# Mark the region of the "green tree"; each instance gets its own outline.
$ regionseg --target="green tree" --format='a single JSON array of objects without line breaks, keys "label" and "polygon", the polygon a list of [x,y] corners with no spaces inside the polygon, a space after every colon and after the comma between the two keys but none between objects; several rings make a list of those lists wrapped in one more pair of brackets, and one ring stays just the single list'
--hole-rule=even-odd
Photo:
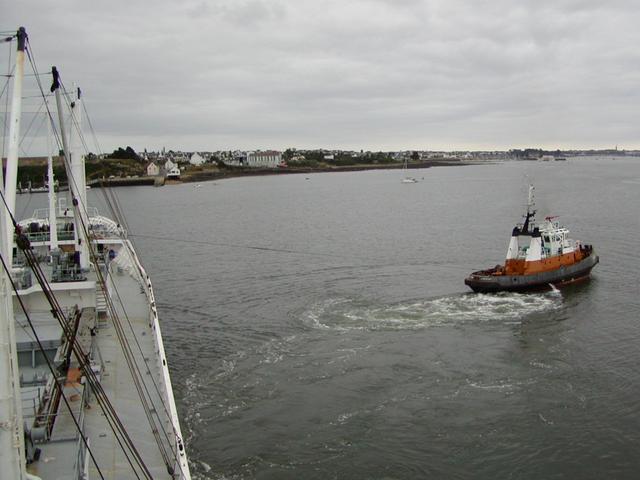
[{"label": "green tree", "polygon": [[288,161],[296,154],[296,152],[294,148],[288,148],[283,152],[282,156],[283,160]]},{"label": "green tree", "polygon": [[109,158],[118,159],[129,159],[139,161],[141,161],[141,159],[133,149],[129,145],[124,149],[120,147],[107,157]]}]

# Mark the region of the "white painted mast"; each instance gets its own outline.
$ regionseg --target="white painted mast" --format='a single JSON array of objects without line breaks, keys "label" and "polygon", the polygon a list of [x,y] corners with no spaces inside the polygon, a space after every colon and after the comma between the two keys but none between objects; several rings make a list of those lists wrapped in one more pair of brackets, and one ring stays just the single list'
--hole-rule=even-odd
[{"label": "white painted mast", "polygon": [[50,244],[50,250],[54,250],[58,247],[57,224],[56,198],[55,191],[55,183],[53,169],[53,148],[51,120],[47,115],[46,123],[48,127],[47,132],[48,162],[48,189],[49,211],[49,222]]},{"label": "white painted mast", "polygon": [[[3,478],[20,479],[26,478],[23,423],[21,408],[20,389],[14,327],[12,291],[8,275],[3,266],[0,270],[0,471]],[[11,212],[15,212],[15,198],[17,174],[17,158],[21,109],[22,83],[24,71],[24,53],[26,38],[25,28],[21,27],[17,32],[18,43],[10,125],[9,150],[8,149],[6,184],[2,185],[2,171],[0,167],[0,187]],[[14,227],[7,208],[3,203],[0,207],[0,253],[9,270],[11,265]]]},{"label": "white painted mast", "polygon": [[[82,126],[83,114],[81,92],[80,88],[74,88],[76,95],[76,99],[71,104],[72,126],[72,132],[75,124],[75,135],[70,134],[73,140],[71,143],[71,163],[72,173],[77,189],[76,195],[79,201],[80,211],[80,216],[84,225],[89,226],[86,182],[85,159],[83,152],[84,148],[82,141]],[[82,268],[87,268],[89,264],[89,253],[88,244],[85,240],[82,251]]]},{"label": "white painted mast", "polygon": [[[76,249],[80,254],[80,265],[82,269],[88,268],[88,245],[83,226],[84,225],[88,227],[88,222],[82,222],[87,219],[81,215],[86,215],[86,202],[81,204],[80,189],[86,200],[86,187],[83,182],[84,177],[84,173],[78,174],[78,166],[74,167],[73,158],[77,156],[73,154],[69,148],[69,143],[65,128],[64,113],[60,90],[59,76],[56,67],[52,67],[53,83],[51,90],[55,92],[56,104],[58,112],[61,140],[63,144],[63,151],[66,163],[69,189],[72,199],[74,217]],[[72,127],[75,122],[72,109]],[[82,159],[82,169],[84,164]]]},{"label": "white painted mast", "polygon": [[[22,86],[24,74],[25,48],[27,36],[24,27],[20,27],[17,33],[17,38],[18,42],[13,89],[9,134],[9,142],[6,169],[6,176],[4,188],[5,200],[11,216],[15,214],[17,180],[19,139],[20,134]],[[13,234],[14,230],[12,221],[10,215],[6,215],[5,228],[6,241],[10,247],[13,243]],[[12,262],[12,254],[5,260],[11,268]]]},{"label": "white painted mast", "polygon": [[86,189],[85,166],[83,151],[82,136],[82,114],[81,93],[80,89],[74,87],[74,91],[76,98],[71,103],[71,124],[69,133],[71,148],[70,154],[71,164],[71,173],[75,189],[75,197],[78,201],[78,217],[82,223],[76,225],[75,234],[77,239],[81,239],[78,243],[80,254],[80,265],[83,270],[89,268],[89,257],[88,240],[85,236],[82,225],[89,226],[86,197]]}]

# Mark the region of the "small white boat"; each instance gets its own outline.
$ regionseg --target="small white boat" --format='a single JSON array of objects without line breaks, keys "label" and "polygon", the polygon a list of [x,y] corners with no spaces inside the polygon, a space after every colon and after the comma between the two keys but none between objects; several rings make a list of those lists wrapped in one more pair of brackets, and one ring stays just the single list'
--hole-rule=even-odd
[{"label": "small white boat", "polygon": [[416,178],[412,177],[409,176],[407,170],[408,166],[408,162],[406,158],[404,161],[403,168],[403,172],[404,176],[402,180],[401,179],[401,183],[405,184],[414,183],[418,183],[418,181]]}]

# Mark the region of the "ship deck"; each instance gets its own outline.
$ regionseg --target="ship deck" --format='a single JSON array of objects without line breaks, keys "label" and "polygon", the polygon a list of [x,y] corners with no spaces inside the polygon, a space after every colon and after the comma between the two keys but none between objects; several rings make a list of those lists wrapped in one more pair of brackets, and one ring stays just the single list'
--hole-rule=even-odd
[{"label": "ship deck", "polygon": [[[102,387],[153,478],[175,478],[169,474],[141,401],[111,318],[98,320],[98,328],[92,336],[90,327],[96,324],[95,315],[83,313],[78,335],[87,352],[92,347],[93,359],[97,366]],[[166,389],[161,366],[164,359],[158,359],[163,353],[157,348],[149,300],[139,274],[131,269],[116,268],[110,276],[111,297],[138,365],[143,374],[148,395],[154,406],[150,411],[161,427],[156,428],[170,454],[175,444],[168,405],[162,402]],[[84,423],[84,429],[102,476],[107,479],[146,478],[140,472],[137,477],[121,449],[94,394],[83,395],[85,386],[78,382],[70,368],[63,390],[74,410],[74,416]],[[79,473],[88,465],[89,478],[99,478],[98,471],[88,455],[83,455],[83,449],[79,447],[81,440],[73,420],[64,404],[60,403],[49,441],[34,444],[41,450],[40,458],[29,466],[28,471],[44,479],[83,479]],[[87,282],[96,282],[96,275],[93,271],[88,274]],[[51,285],[69,290],[70,283]],[[32,396],[25,385],[22,398]],[[129,254],[123,248],[123,255]],[[176,478],[182,478],[179,471]],[[131,330],[135,333],[135,342]],[[31,371],[25,367],[25,373]]]},{"label": "ship deck", "polygon": [[[102,386],[150,471],[153,478],[170,478],[147,419],[133,381],[132,375],[125,361],[114,327],[109,323],[107,327],[101,327],[97,340],[97,345],[104,364],[104,369],[101,375]],[[155,362],[143,359],[152,359],[157,356],[149,323],[149,307],[147,298],[139,283],[126,273],[120,276],[115,274],[116,287],[121,299],[113,298],[120,317],[126,324],[125,311],[136,334],[141,352],[133,345],[134,354],[140,366],[146,365],[150,372],[149,376],[159,385],[161,376]],[[136,478],[121,450],[99,406],[93,400],[91,409],[85,410],[85,418],[87,433],[91,441],[91,449],[105,478],[112,479]],[[148,389],[152,396],[154,405],[158,405],[157,413],[162,420],[164,427],[168,429],[169,419],[161,407],[162,403],[152,383],[148,381]],[[95,477],[97,473],[95,467],[90,464],[90,477]]]}]

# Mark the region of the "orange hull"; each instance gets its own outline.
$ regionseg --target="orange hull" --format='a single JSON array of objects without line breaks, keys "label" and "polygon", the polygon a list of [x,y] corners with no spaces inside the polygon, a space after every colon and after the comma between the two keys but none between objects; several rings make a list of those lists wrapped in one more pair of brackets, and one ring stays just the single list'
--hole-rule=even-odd
[{"label": "orange hull", "polygon": [[515,259],[505,261],[504,274],[509,275],[527,275],[540,273],[555,270],[561,267],[576,264],[588,256],[587,252],[582,250],[578,250],[573,252],[555,256],[535,261],[527,261],[519,259]]},{"label": "orange hull", "polygon": [[[474,272],[465,279],[465,284],[477,292],[486,293],[502,291],[526,291],[546,289],[551,285],[559,287],[571,283],[588,279],[591,270],[600,260],[590,247],[583,259],[577,263],[567,264],[560,264],[558,260],[550,264],[563,265],[558,268],[533,273],[519,274],[506,274],[504,265],[486,270]],[[548,266],[551,262],[534,262]]]}]

